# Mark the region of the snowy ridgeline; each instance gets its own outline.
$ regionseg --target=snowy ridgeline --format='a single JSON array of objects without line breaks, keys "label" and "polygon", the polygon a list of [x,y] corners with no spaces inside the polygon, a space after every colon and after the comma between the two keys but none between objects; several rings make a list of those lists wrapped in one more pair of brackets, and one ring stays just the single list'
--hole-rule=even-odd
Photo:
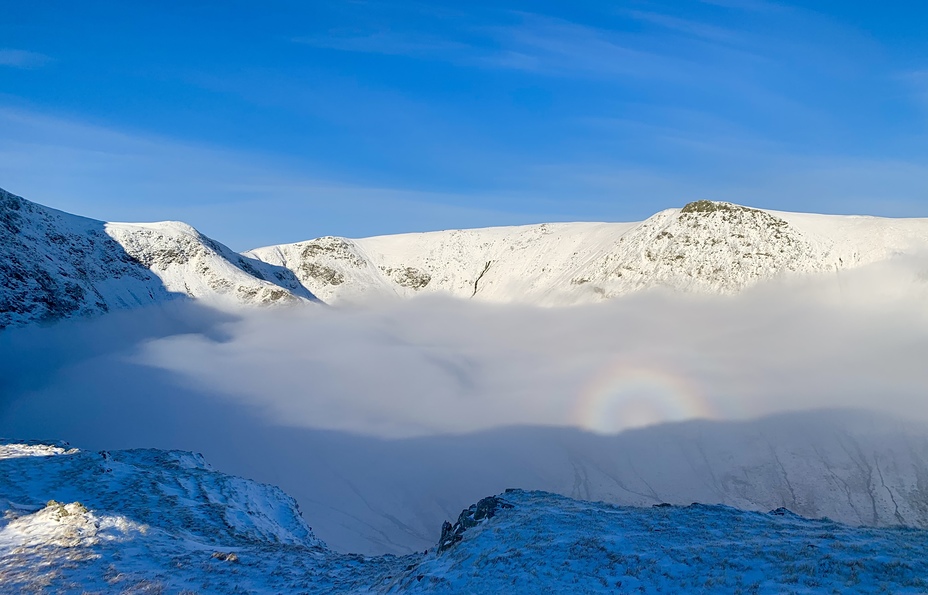
[{"label": "snowy ridgeline", "polygon": [[769,212],[726,203],[698,201],[677,209],[665,210],[640,223],[563,223],[395,235],[354,240],[332,237],[247,251],[246,256],[290,269],[307,289],[326,303],[353,303],[379,299],[437,293],[496,302],[559,306],[597,302],[649,288],[716,294],[733,294],[759,282],[785,275],[829,274],[906,255],[922,255],[928,247],[928,219],[896,219]]},{"label": "snowy ridgeline", "polygon": [[270,305],[319,300],[329,303],[358,303],[433,293],[498,302],[562,305],[596,302],[655,286],[689,292],[731,293],[784,274],[830,274],[900,256],[919,256],[928,248],[928,219],[891,219],[768,212],[725,203],[701,201],[661,212],[640,223],[563,223],[397,235],[354,240],[330,236],[294,244],[266,247],[239,254],[181,222],[136,224],[100,222],[50,209],[0,190],[0,328],[135,307],[186,296],[218,304]]},{"label": "snowy ridgeline", "polygon": [[545,493],[514,490],[481,500],[444,527],[430,551],[404,556],[369,557],[335,553],[315,538],[291,499],[278,489],[215,472],[197,455],[173,451],[141,450],[86,453],[63,444],[3,442],[0,448],[0,588],[1,592],[113,593],[347,593],[370,592],[505,593],[721,592],[766,593],[799,592],[920,593],[928,589],[928,530],[853,528],[826,520],[807,520],[782,509],[768,513],[746,512],[723,506],[685,506],[621,507],[581,501]]},{"label": "snowy ridgeline", "polygon": [[0,189],[0,328],[34,322],[46,323],[68,317],[85,316],[161,303],[183,297],[203,299],[210,303],[265,304],[294,302],[312,298],[290,271],[247,258],[204,236],[188,225],[177,222],[139,224],[106,223],[65,213],[30,202]]}]

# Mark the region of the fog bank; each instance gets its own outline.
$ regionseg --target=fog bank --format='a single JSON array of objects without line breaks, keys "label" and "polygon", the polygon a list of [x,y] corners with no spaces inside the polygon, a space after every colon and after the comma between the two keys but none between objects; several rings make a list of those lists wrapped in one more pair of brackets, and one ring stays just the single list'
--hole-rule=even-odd
[{"label": "fog bank", "polygon": [[257,408],[273,422],[296,427],[341,430],[386,438],[469,432],[509,425],[561,425],[608,433],[655,423],[699,418],[735,420],[788,411],[842,407],[873,408],[910,417],[928,415],[923,388],[928,385],[928,313],[925,284],[912,264],[898,263],[831,278],[772,284],[737,296],[685,296],[652,292],[598,305],[550,309],[426,298],[362,309],[309,308],[253,312],[220,327],[227,338],[220,342],[201,334],[178,335],[147,341],[133,361],[170,371],[196,387]]},{"label": "fog bank", "polygon": [[[924,426],[902,426],[872,412],[834,418],[810,410],[858,408],[915,421],[926,418],[928,319],[924,266],[910,260],[842,276],[772,284],[735,296],[686,296],[652,292],[593,306],[547,309],[432,298],[348,310],[311,305],[291,309],[221,312],[188,302],[0,334],[0,436],[69,440],[83,448],[159,447],[199,451],[223,471],[277,484],[295,496],[320,537],[339,549],[371,553],[408,551],[433,545],[441,522],[481,497],[511,487],[546,489],[571,496],[635,504],[702,501],[762,509],[786,506],[804,513],[867,523],[924,523],[920,478],[928,472]],[[678,423],[625,432],[615,437],[606,434],[662,422]],[[770,422],[743,421],[771,414]]]}]

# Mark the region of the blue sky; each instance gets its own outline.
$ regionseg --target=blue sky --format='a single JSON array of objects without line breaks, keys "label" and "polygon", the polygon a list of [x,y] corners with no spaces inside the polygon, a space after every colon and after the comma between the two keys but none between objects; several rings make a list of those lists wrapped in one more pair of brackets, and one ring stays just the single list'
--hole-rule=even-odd
[{"label": "blue sky", "polygon": [[64,210],[108,220],[182,219],[237,249],[331,234],[347,236],[561,220],[634,220],[702,197],[774,209],[928,217],[928,3],[816,2],[788,4],[754,0],[711,0],[703,2],[192,2],[0,2],[0,187]]}]

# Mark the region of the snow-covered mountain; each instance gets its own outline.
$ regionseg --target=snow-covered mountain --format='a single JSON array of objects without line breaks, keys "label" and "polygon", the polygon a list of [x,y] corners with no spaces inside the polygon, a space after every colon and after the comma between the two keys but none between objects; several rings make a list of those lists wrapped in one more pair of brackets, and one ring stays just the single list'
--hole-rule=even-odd
[{"label": "snow-covered mountain", "polygon": [[928,219],[894,219],[771,212],[725,203],[698,201],[677,209],[665,210],[640,223],[564,223],[395,235],[354,240],[332,237],[253,250],[245,254],[292,270],[305,287],[327,303],[356,302],[387,297],[435,293],[500,302],[517,302],[544,305],[565,305],[600,301],[643,289],[663,287],[679,291],[735,293],[751,285],[783,275],[832,273],[905,255],[918,254],[928,249]]},{"label": "snow-covered mountain", "polygon": [[48,322],[68,317],[94,315],[110,311],[160,303],[180,297],[191,297],[218,303],[264,304],[314,299],[288,270],[245,257],[202,235],[186,224],[175,222],[143,224],[106,223],[65,213],[33,203],[0,189],[0,328],[32,322]]},{"label": "snow-covered mountain", "polygon": [[698,201],[679,209],[665,210],[640,223],[565,223],[392,235],[355,240],[332,237],[256,249],[240,255],[180,222],[136,224],[100,222],[50,209],[0,190],[0,328],[151,304],[185,296],[221,303],[267,304],[319,299],[327,303],[354,303],[434,293],[492,301],[552,305],[566,305],[599,301],[657,286],[679,291],[731,293],[784,274],[828,274],[904,255],[918,255],[928,250],[928,219],[892,219],[769,212],[726,203]]},{"label": "snow-covered mountain", "polygon": [[827,520],[807,520],[783,509],[762,513],[705,505],[630,508],[580,501],[545,493],[514,490],[480,500],[438,530],[429,551],[402,556],[367,557],[333,552],[313,536],[291,499],[275,488],[217,473],[197,455],[174,451],[137,450],[93,453],[49,443],[2,441],[0,449],[0,592],[111,593],[387,593],[536,593],[542,591],[580,593],[646,592],[875,592],[918,593],[928,588],[927,532],[923,530],[852,528]]}]

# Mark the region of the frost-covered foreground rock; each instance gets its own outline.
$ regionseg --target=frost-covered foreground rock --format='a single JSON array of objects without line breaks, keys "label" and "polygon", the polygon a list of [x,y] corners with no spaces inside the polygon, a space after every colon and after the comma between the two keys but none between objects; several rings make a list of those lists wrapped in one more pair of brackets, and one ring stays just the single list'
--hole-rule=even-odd
[{"label": "frost-covered foreground rock", "polygon": [[90,453],[58,444],[5,442],[0,443],[0,592],[102,593],[347,593],[372,592],[497,593],[731,592],[758,593],[806,592],[916,593],[928,590],[928,530],[852,528],[826,520],[806,520],[782,509],[768,513],[748,512],[721,506],[686,506],[620,507],[580,501],[541,492],[511,491],[480,501],[443,528],[440,547],[408,556],[368,557],[335,553],[315,538],[291,499],[278,489],[215,472],[197,455],[174,451],[139,450]]}]

